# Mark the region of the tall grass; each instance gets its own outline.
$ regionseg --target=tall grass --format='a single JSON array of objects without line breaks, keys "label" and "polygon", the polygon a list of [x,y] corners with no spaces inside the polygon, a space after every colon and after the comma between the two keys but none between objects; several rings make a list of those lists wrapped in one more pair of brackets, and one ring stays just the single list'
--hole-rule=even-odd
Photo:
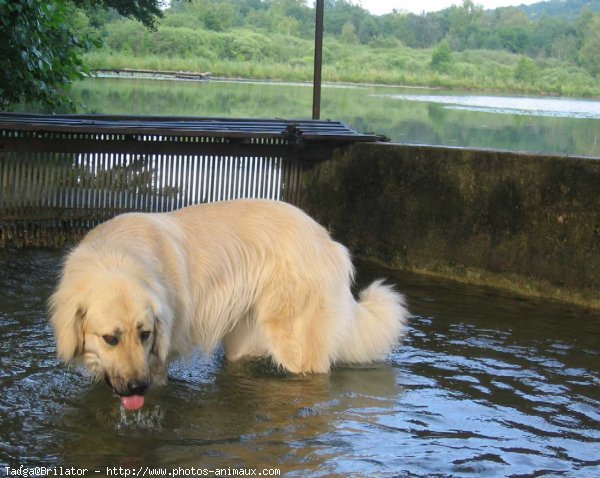
[{"label": "tall grass", "polygon": [[[431,68],[432,49],[412,49],[393,42],[370,45],[343,44],[334,38],[326,38],[324,47],[323,81],[435,87],[452,89],[575,96],[600,96],[600,80],[573,64],[558,60],[523,60],[522,56],[503,51],[491,50],[479,50],[452,52],[449,63],[442,73]],[[243,29],[226,32],[199,31],[181,27],[162,27],[155,33],[133,28],[129,22],[119,22],[111,25],[107,45],[102,49],[88,53],[86,59],[92,68],[120,69],[124,68],[202,72],[210,72],[217,77],[247,78],[292,81],[311,81],[313,73],[312,56],[313,48],[312,41],[278,34],[272,37]]]}]

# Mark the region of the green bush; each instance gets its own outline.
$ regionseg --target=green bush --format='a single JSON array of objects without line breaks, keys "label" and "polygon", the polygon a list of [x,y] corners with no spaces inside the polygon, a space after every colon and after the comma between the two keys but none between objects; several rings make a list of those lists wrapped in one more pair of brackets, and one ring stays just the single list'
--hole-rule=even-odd
[{"label": "green bush", "polygon": [[447,41],[442,41],[433,52],[431,57],[430,66],[434,71],[441,72],[447,72],[449,69],[452,62],[452,51]]},{"label": "green bush", "polygon": [[519,81],[526,82],[535,82],[538,73],[538,69],[536,65],[535,61],[528,57],[522,56],[517,64],[515,68],[514,74],[514,78]]},{"label": "green bush", "polygon": [[270,39],[262,34],[244,30],[239,30],[232,33],[215,33],[210,36],[210,45],[211,49],[218,58],[239,61],[263,61],[274,57],[274,50]]}]

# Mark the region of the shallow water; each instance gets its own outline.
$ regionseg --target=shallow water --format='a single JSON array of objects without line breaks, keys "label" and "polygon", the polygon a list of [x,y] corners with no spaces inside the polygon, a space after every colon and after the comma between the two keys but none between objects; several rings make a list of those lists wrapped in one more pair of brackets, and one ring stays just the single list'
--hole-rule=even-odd
[{"label": "shallow water", "polygon": [[263,363],[229,365],[219,356],[209,359],[198,356],[171,367],[169,386],[149,392],[142,412],[122,413],[117,400],[104,384],[93,384],[79,371],[58,365],[44,307],[59,272],[61,252],[33,250],[27,251],[0,251],[0,363],[0,476],[7,473],[6,467],[63,466],[89,469],[85,476],[108,476],[115,466],[138,472],[185,470],[227,470],[256,468],[264,477],[272,469],[281,470],[281,476],[474,476],[479,477],[536,476],[600,477],[600,314],[553,303],[521,299],[484,288],[469,287],[404,273],[391,273],[367,264],[359,264],[359,279],[363,283],[384,274],[406,293],[413,314],[407,337],[388,360],[376,365],[337,369],[329,376],[296,377],[278,373]]}]

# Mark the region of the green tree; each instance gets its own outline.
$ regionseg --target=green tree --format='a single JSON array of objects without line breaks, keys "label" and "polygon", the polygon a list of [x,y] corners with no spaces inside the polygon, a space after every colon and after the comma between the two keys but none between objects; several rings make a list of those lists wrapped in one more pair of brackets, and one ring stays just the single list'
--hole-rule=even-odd
[{"label": "green tree", "polygon": [[523,55],[519,60],[515,68],[514,75],[514,79],[525,82],[531,82],[535,81],[537,74],[538,70],[536,64],[534,60]]},{"label": "green tree", "polygon": [[358,43],[359,38],[356,33],[356,29],[353,23],[347,22],[342,28],[340,36],[341,40],[345,43],[350,44]]},{"label": "green tree", "polygon": [[498,32],[503,48],[514,53],[525,53],[525,52],[529,46],[529,38],[528,31],[524,28],[520,26],[508,26],[508,25],[499,29]]},{"label": "green tree", "polygon": [[3,64],[0,70],[0,107],[5,109],[22,101],[40,101],[52,108],[69,102],[63,91],[72,81],[82,76],[85,71],[85,67],[77,54],[90,46],[86,39],[73,29],[65,26],[73,24],[75,12],[72,6],[63,1],[48,2],[27,0],[0,0],[0,48],[3,52]]},{"label": "green tree", "polygon": [[[74,5],[81,8],[93,10],[104,10],[113,9],[121,15],[130,18],[138,20],[146,26],[153,29],[156,25],[156,19],[162,17],[162,12],[161,7],[164,1],[160,0],[73,0]],[[38,3],[38,0],[30,0],[29,3]],[[51,1],[40,2],[41,3],[55,3]],[[58,3],[57,0],[53,0]]]},{"label": "green tree", "polygon": [[374,38],[378,35],[378,27],[376,21],[370,16],[365,16],[360,22],[358,26],[358,35],[361,43],[368,43]]},{"label": "green tree", "polygon": [[545,56],[554,56],[562,58],[574,57],[572,47],[576,42],[576,35],[575,28],[563,19],[543,14],[539,20],[534,26],[531,36],[531,46],[532,50],[530,54],[537,56],[542,53]]},{"label": "green tree", "polygon": [[463,0],[462,6],[453,6],[448,9],[448,13],[449,29],[447,34],[447,38],[451,46],[456,50],[463,50],[469,48],[477,48],[480,44],[480,39],[484,15],[483,7],[474,4],[472,0]]},{"label": "green tree", "polygon": [[98,44],[97,38],[84,28],[87,22],[82,20],[82,11],[76,7],[115,8],[124,15],[136,18],[148,26],[153,26],[155,17],[160,15],[159,0],[56,0],[0,0],[0,51],[2,51],[3,63],[0,72],[0,109],[10,109],[20,102],[41,102],[53,111],[61,105],[72,104],[65,92],[73,81],[82,77],[88,70],[81,59],[81,53]]},{"label": "green tree", "polygon": [[447,41],[442,41],[434,51],[433,50],[430,66],[433,70],[440,72],[446,72],[451,64],[452,59],[451,56],[452,51]]},{"label": "green tree", "polygon": [[587,30],[584,36],[581,48],[578,56],[580,64],[593,75],[597,76],[600,75],[600,15],[594,15],[587,26]]},{"label": "green tree", "polygon": [[532,24],[523,11],[515,7],[508,7],[497,10],[496,17],[495,33],[500,41],[502,48],[515,53],[526,53],[530,46],[531,42],[531,38],[533,33]]}]

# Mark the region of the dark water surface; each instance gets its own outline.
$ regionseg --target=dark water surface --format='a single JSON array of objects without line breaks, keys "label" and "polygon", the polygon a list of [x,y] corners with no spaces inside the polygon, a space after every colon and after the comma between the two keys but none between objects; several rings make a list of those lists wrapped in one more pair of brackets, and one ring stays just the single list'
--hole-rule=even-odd
[{"label": "dark water surface", "polygon": [[107,476],[106,466],[140,470],[150,467],[207,469],[278,468],[283,476],[419,476],[526,477],[543,476],[600,477],[600,314],[553,303],[518,298],[483,288],[469,287],[404,273],[391,273],[367,264],[358,266],[360,283],[385,275],[406,293],[413,315],[406,340],[385,362],[370,366],[337,369],[329,376],[291,376],[279,374],[264,364],[228,365],[220,356],[210,359],[199,356],[171,367],[169,386],[149,392],[143,411],[125,414],[105,384],[93,384],[79,371],[58,365],[48,323],[45,303],[54,286],[60,265],[61,252],[33,250],[25,251],[0,251],[0,389],[0,475],[6,475],[7,467],[59,466],[89,468],[88,476]]}]

